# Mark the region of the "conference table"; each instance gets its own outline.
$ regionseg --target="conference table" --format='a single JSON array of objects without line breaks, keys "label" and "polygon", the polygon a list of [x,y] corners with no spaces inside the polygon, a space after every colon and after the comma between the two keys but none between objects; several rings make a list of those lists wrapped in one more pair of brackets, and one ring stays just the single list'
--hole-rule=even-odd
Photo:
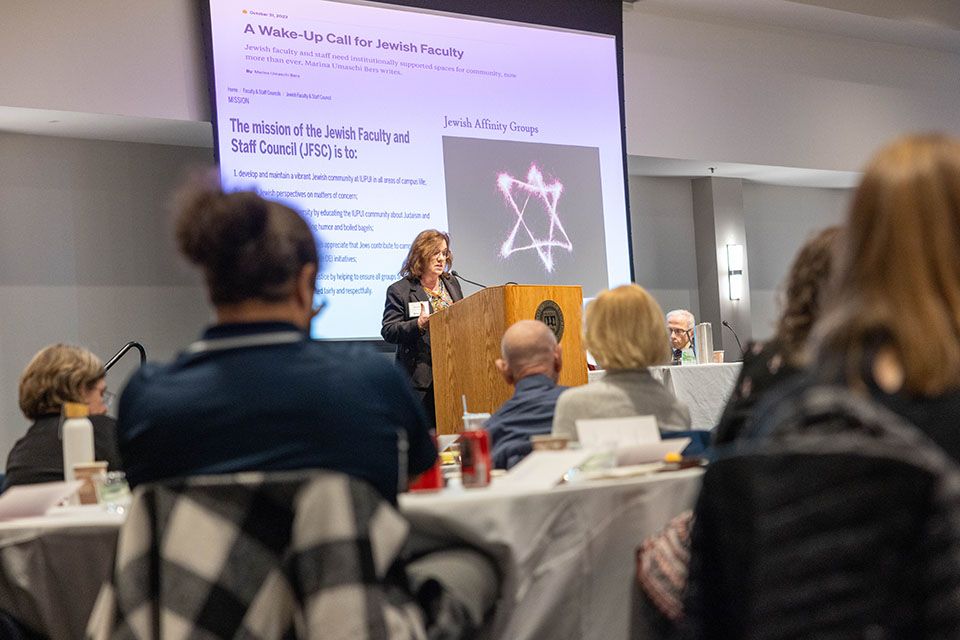
[{"label": "conference table", "polygon": [[[662,383],[675,397],[689,408],[691,416],[691,429],[709,431],[715,427],[732,392],[743,364],[735,361],[734,363],[720,363],[669,365],[649,367],[650,374]],[[603,379],[605,372],[601,370],[589,372],[588,379],[590,383]]]},{"label": "conference table", "polygon": [[[496,484],[487,489],[465,489],[401,495],[399,508],[415,529],[429,532],[430,536],[468,542],[488,552],[501,569],[502,584],[495,612],[485,637],[518,640],[526,638],[613,639],[635,637],[638,596],[633,577],[635,550],[644,537],[660,529],[671,518],[694,504],[702,473],[699,468],[627,478],[589,481],[542,490],[498,491]],[[0,609],[52,640],[80,640],[101,584],[110,576],[122,516],[104,513],[93,507],[67,515],[0,522]]]},{"label": "conference table", "polygon": [[688,364],[672,366],[651,367],[651,374],[662,381],[665,387],[689,408],[691,416],[691,428],[698,430],[712,430],[717,424],[732,392],[743,364],[738,363],[724,363]]},{"label": "conference table", "polygon": [[702,470],[698,468],[626,479],[593,481],[559,486],[547,491],[514,491],[508,494],[471,490],[400,496],[400,509],[415,527],[469,542],[495,556],[504,572],[502,591],[488,637],[515,640],[546,638],[554,640],[615,640],[635,637],[638,592],[634,582],[635,551],[645,537],[661,529],[669,520],[694,504],[699,489]]},{"label": "conference table", "polygon": [[118,532],[125,517],[93,507],[62,509],[58,514],[0,522],[0,609],[31,629],[42,633],[51,640],[80,640],[101,585],[111,574]]}]

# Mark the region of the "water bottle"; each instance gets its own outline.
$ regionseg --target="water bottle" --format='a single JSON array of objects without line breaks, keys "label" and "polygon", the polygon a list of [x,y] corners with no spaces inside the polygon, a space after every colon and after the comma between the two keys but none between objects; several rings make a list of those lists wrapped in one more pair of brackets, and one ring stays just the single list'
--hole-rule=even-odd
[{"label": "water bottle", "polygon": [[65,482],[76,480],[73,468],[76,463],[91,463],[95,460],[93,426],[88,416],[89,409],[86,404],[66,402],[63,406],[65,419],[61,427],[64,477]]}]

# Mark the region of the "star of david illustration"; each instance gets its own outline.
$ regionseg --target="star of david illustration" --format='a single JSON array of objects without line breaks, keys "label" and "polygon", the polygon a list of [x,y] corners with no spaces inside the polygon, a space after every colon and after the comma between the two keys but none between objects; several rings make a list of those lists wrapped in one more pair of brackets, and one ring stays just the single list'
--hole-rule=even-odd
[{"label": "star of david illustration", "polygon": [[[572,253],[573,246],[557,213],[557,202],[563,191],[563,184],[556,180],[550,184],[545,184],[542,172],[532,163],[524,182],[504,172],[498,175],[497,186],[504,196],[506,202],[516,215],[517,220],[500,249],[500,256],[506,258],[520,251],[535,250],[547,271],[552,272],[554,268],[553,252],[555,248],[564,249]],[[549,219],[549,229],[545,238],[537,238],[523,218],[531,201],[541,201],[543,209]],[[526,237],[517,238],[522,229]]]}]

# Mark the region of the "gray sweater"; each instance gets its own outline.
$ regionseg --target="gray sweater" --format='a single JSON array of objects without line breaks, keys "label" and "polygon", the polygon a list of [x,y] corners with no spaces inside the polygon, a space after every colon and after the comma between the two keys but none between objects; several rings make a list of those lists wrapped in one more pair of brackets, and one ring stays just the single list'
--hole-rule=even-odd
[{"label": "gray sweater", "polygon": [[688,408],[680,402],[658,381],[645,369],[629,369],[625,370],[607,370],[604,378],[600,381],[569,389],[560,395],[556,405],[552,428],[552,435],[566,437],[571,441],[578,441],[575,423],[577,419],[607,418],[655,415],[660,431],[683,431],[690,428],[691,420]]}]

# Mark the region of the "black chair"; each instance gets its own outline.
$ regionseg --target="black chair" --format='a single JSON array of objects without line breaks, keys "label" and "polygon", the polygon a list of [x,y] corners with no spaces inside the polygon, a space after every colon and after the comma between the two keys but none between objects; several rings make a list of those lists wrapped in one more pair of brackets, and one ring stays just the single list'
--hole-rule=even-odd
[{"label": "black chair", "polygon": [[691,639],[732,638],[756,640],[832,638],[886,639],[960,638],[960,473],[954,463],[917,430],[890,413],[840,389],[814,388],[778,405],[759,419],[758,438],[739,444],[707,469],[695,513],[690,570],[682,635]]},{"label": "black chair", "polygon": [[47,640],[46,636],[29,630],[14,618],[1,610],[0,612],[0,637],[4,640]]}]

